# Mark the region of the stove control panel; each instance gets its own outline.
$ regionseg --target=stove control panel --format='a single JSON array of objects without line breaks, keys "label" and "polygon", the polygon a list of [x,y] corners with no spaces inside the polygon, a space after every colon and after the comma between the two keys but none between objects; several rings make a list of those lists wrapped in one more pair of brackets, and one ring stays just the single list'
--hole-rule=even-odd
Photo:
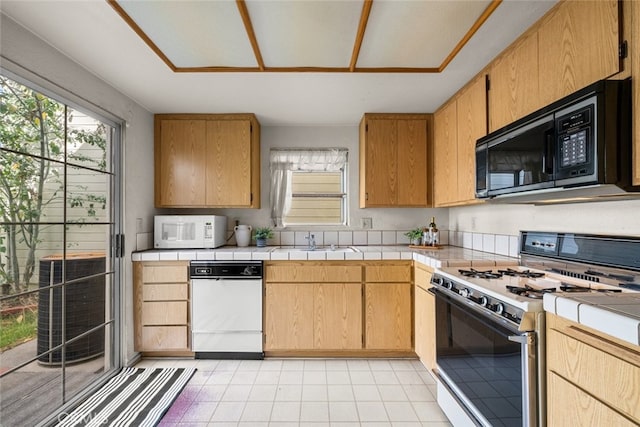
[{"label": "stove control panel", "polygon": [[438,274],[434,274],[431,280],[431,284],[438,288],[443,290],[446,294],[451,295],[459,299],[467,300],[469,303],[476,304],[481,308],[492,312],[518,325],[522,322],[523,310],[513,306],[492,296],[486,295],[475,289],[471,289],[463,284]]}]

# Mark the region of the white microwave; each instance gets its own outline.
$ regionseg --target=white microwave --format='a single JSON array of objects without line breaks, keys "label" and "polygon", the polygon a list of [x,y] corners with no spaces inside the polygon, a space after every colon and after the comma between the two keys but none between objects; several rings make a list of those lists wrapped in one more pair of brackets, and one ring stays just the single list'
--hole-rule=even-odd
[{"label": "white microwave", "polygon": [[224,245],[226,241],[227,227],[227,217],[215,215],[187,215],[183,216],[175,215],[156,215],[154,218],[154,246],[156,249],[199,248],[216,248]]}]

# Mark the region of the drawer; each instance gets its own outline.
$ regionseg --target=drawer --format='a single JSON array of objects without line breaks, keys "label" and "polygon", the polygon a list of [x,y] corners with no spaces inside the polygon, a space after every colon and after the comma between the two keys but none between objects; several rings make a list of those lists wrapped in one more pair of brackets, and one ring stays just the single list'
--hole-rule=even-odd
[{"label": "drawer", "polygon": [[141,351],[181,350],[188,349],[188,330],[186,326],[146,326],[142,328],[141,339]]},{"label": "drawer", "polygon": [[142,270],[142,281],[145,283],[188,283],[188,264],[183,262],[179,262],[172,264],[152,265],[155,263],[144,263]]},{"label": "drawer", "polygon": [[391,265],[369,266],[365,266],[365,282],[411,282],[411,266],[408,262],[406,265]]},{"label": "drawer", "polygon": [[550,372],[548,375],[548,383],[549,397],[547,405],[548,423],[549,426],[607,426],[632,427],[638,425],[606,405],[554,373]]},{"label": "drawer", "polygon": [[179,283],[177,284],[144,284],[142,288],[142,295],[143,301],[158,301],[181,300],[188,300],[188,284],[184,283]]},{"label": "drawer", "polygon": [[[621,359],[618,354],[614,355],[579,340],[580,334],[587,334],[587,339],[594,336],[578,328],[571,328],[572,337],[553,329],[548,329],[547,368],[579,387],[599,400],[636,420],[640,421],[640,367],[636,365]],[[631,352],[635,350],[620,347],[615,353]]]},{"label": "drawer", "polygon": [[142,305],[141,321],[143,326],[154,325],[187,325],[187,309],[188,305],[186,301],[164,301],[162,302],[143,302]]},{"label": "drawer", "polygon": [[362,267],[359,265],[301,265],[270,265],[266,267],[265,276],[267,282],[300,283],[298,282],[317,283],[322,283],[329,282],[333,283],[362,282]]}]

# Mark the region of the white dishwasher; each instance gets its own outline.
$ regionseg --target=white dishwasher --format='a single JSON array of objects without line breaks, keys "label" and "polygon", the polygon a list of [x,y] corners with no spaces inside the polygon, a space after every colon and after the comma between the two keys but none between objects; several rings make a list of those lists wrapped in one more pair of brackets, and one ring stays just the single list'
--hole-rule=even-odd
[{"label": "white dishwasher", "polygon": [[217,358],[248,359],[264,359],[263,347],[262,308],[263,287],[262,280],[263,266],[261,261],[191,261],[190,266],[191,290],[191,310],[192,348],[196,359]]}]

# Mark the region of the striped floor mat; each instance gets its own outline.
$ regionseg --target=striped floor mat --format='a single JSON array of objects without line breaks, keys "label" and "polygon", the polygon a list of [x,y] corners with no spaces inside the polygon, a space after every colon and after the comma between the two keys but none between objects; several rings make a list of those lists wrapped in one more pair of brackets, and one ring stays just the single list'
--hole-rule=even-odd
[{"label": "striped floor mat", "polygon": [[193,368],[164,368],[160,369],[144,368],[125,368],[78,407],[64,417],[60,416],[58,426],[62,427],[73,426],[156,426],[196,370]]}]

